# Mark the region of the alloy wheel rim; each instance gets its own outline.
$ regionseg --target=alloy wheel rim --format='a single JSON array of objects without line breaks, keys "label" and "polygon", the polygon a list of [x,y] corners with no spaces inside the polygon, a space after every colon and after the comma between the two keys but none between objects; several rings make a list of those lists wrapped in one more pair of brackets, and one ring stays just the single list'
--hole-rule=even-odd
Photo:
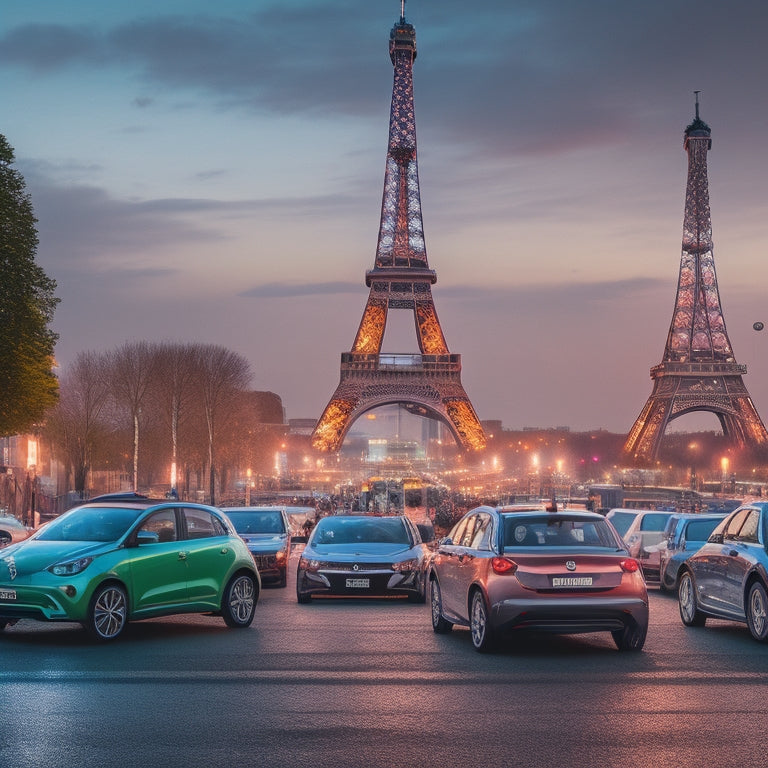
[{"label": "alloy wheel rim", "polygon": [[99,635],[107,639],[116,636],[121,630],[126,620],[126,606],[123,593],[117,589],[108,589],[101,594],[94,607],[94,625]]},{"label": "alloy wheel rim", "polygon": [[472,635],[475,645],[478,646],[483,642],[486,630],[486,619],[484,607],[481,598],[476,596],[473,600],[472,611]]},{"label": "alloy wheel rim", "polygon": [[434,580],[431,585],[431,609],[433,626],[437,626],[441,613],[441,601],[439,592],[439,588]]},{"label": "alloy wheel rim", "polygon": [[693,613],[692,602],[692,587],[690,577],[684,576],[681,582],[680,591],[680,604],[686,618],[690,620]]},{"label": "alloy wheel rim", "polygon": [[766,608],[762,596],[759,589],[754,589],[752,593],[751,604],[751,622],[756,635],[762,636],[765,634],[766,626]]},{"label": "alloy wheel rim", "polygon": [[229,605],[233,616],[241,623],[246,622],[252,613],[254,605],[254,591],[252,581],[246,577],[241,577],[234,583],[231,593]]}]

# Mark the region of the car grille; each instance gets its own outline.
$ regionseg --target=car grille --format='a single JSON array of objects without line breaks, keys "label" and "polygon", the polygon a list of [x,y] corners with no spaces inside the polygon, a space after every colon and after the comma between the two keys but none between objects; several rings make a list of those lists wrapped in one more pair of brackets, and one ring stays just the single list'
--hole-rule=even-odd
[{"label": "car grille", "polygon": [[[320,567],[320,570],[326,573],[330,571],[355,573],[359,573],[375,571],[392,571],[392,564],[389,562],[380,563],[354,562],[323,562]],[[355,565],[358,568],[355,570]]]},{"label": "car grille", "polygon": [[266,568],[273,568],[277,566],[276,556],[273,554],[271,555],[254,555],[254,559],[256,563],[257,567]]}]

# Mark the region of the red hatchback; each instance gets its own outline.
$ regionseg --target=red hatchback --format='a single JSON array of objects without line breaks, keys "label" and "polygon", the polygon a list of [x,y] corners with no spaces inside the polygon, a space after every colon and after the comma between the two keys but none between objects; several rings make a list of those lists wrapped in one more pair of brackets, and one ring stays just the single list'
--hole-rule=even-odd
[{"label": "red hatchback", "polygon": [[639,562],[629,556],[626,547],[611,525],[599,514],[575,510],[551,511],[480,507],[468,512],[439,544],[429,567],[432,625],[435,632],[447,632],[455,625],[469,626],[474,647],[480,652],[492,649],[500,638],[522,630],[567,634],[609,631],[619,651],[640,651],[644,645],[648,624],[648,595]]}]

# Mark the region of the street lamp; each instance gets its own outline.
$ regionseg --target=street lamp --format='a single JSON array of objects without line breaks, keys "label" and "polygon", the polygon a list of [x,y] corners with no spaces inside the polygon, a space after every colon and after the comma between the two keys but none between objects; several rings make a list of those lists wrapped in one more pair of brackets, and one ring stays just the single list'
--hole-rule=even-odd
[{"label": "street lamp", "polygon": [[245,503],[246,506],[250,506],[251,500],[251,483],[252,471],[249,467],[246,471],[247,480],[246,480]]}]

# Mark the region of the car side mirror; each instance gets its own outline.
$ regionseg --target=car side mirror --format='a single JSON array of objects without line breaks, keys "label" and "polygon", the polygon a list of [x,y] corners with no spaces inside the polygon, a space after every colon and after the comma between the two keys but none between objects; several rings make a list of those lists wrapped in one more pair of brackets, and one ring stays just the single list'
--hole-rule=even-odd
[{"label": "car side mirror", "polygon": [[712,534],[708,540],[708,543],[713,543],[720,544],[724,543],[723,535],[721,532],[717,534]]},{"label": "car side mirror", "polygon": [[159,535],[154,532],[142,530],[137,533],[134,540],[137,546],[142,545],[159,542]]}]

